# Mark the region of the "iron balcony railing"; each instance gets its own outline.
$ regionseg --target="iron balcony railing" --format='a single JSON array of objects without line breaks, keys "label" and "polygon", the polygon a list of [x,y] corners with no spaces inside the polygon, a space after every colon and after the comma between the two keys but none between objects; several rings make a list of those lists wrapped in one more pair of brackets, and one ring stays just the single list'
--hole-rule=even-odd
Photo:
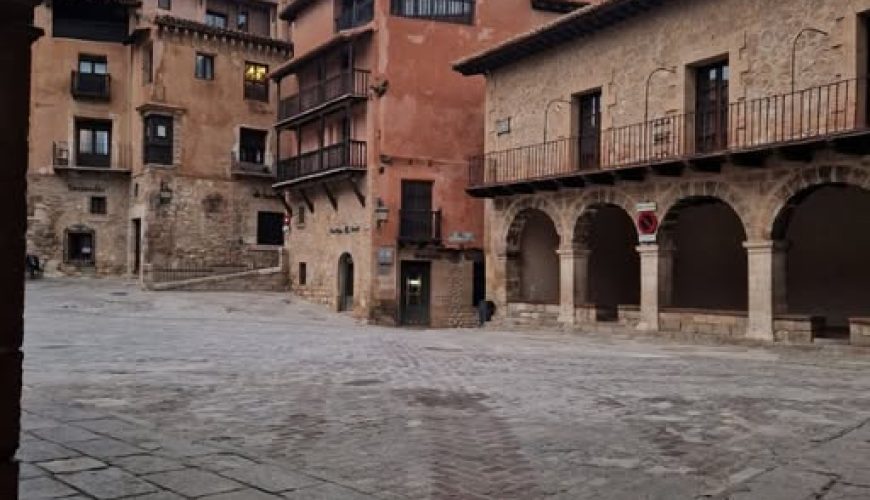
[{"label": "iron balcony railing", "polygon": [[374,16],[374,0],[360,0],[353,2],[350,6],[343,9],[336,18],[335,23],[335,27],[336,31],[340,31],[350,29],[364,25],[372,21]]},{"label": "iron balcony railing", "polygon": [[365,169],[367,164],[367,142],[351,140],[306,153],[295,157],[284,159],[279,162],[277,179],[279,183],[298,180],[310,176],[346,168],[357,169]]},{"label": "iron balcony railing", "polygon": [[132,157],[132,149],[129,143],[112,148],[107,155],[81,153],[71,149],[66,141],[55,141],[52,145],[52,166],[56,169],[66,169],[70,170],[81,169],[90,170],[94,169],[110,171],[129,171]]},{"label": "iron balcony railing", "polygon": [[111,76],[108,74],[103,74],[83,73],[73,70],[71,74],[71,92],[74,98],[84,99],[103,100],[108,101],[111,97]]},{"label": "iron balcony railing", "polygon": [[259,150],[247,150],[243,149],[238,152],[231,152],[231,173],[238,175],[246,175],[266,177],[273,177],[274,174],[271,168],[265,161],[265,151]]},{"label": "iron balcony railing", "polygon": [[722,109],[701,113],[675,114],[629,125],[605,129],[595,133],[490,153],[471,159],[469,167],[469,184],[471,188],[611,169],[686,160],[702,156],[759,149],[825,137],[857,130],[866,126],[860,103],[866,91],[866,81],[851,79],[813,87],[794,92],[738,101]]},{"label": "iron balcony railing", "polygon": [[426,210],[414,210],[402,209],[400,212],[400,221],[399,238],[400,242],[406,243],[425,244],[429,243],[434,244],[440,243],[442,239],[442,213],[440,210],[436,211]]},{"label": "iron balcony railing", "polygon": [[366,70],[355,69],[346,71],[304,87],[296,94],[281,100],[279,107],[279,119],[284,120],[295,117],[301,114],[346,96],[366,98],[368,89],[370,72]]},{"label": "iron balcony railing", "polygon": [[472,24],[474,20],[476,0],[391,0],[391,14],[398,16],[431,20],[445,22],[450,22],[466,24]]}]

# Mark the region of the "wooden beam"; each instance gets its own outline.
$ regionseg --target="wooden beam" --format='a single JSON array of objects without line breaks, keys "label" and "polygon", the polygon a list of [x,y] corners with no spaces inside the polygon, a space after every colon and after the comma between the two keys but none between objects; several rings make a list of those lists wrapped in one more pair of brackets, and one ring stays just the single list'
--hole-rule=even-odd
[{"label": "wooden beam", "polygon": [[364,207],[366,206],[366,199],[364,194],[360,189],[356,181],[353,177],[348,177],[348,181],[361,206]]},{"label": "wooden beam", "polygon": [[304,188],[299,190],[300,195],[303,199],[310,213],[314,213],[314,206],[312,202],[308,196]]},{"label": "wooden beam", "polygon": [[334,210],[337,211],[337,200],[326,182],[321,184],[323,190],[330,202]]}]

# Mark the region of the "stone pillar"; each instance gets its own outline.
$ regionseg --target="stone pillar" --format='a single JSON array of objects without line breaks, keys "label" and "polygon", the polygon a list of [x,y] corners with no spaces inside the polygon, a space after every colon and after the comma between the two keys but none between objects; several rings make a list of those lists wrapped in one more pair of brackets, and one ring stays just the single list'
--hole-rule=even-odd
[{"label": "stone pillar", "polygon": [[769,240],[744,241],[744,247],[747,251],[748,277],[748,313],[747,338],[770,342],[774,341],[774,318],[776,313],[785,311],[786,303],[785,275],[786,269],[786,245]]},{"label": "stone pillar", "polygon": [[636,248],[640,255],[641,277],[641,298],[639,330],[650,331],[659,331],[659,313],[661,306],[669,305],[671,301],[673,285],[673,250],[659,245],[640,245]]},{"label": "stone pillar", "polygon": [[30,65],[31,43],[42,33],[32,27],[33,7],[40,2],[33,0],[13,0],[4,2],[3,14],[0,18],[0,31],[3,35],[3,48],[0,52],[0,63],[5,68],[14,68],[14,73],[0,79],[0,115],[4,116],[0,124],[0,149],[4,152],[0,163],[0,182],[3,192],[0,202],[0,260],[3,264],[0,268],[0,477],[0,498],[13,500],[18,498],[18,465],[14,459],[19,443],[23,325],[25,233],[26,229],[26,175],[28,160],[28,142],[30,91]]},{"label": "stone pillar", "polygon": [[579,250],[571,247],[557,251],[560,258],[560,309],[559,322],[566,326],[573,326],[576,322],[576,306],[585,302],[588,298],[588,264],[590,251],[586,250]]},{"label": "stone pillar", "polygon": [[490,296],[485,298],[494,302],[496,306],[495,314],[503,318],[507,316],[507,307],[510,297],[509,287],[513,285],[510,275],[509,265],[510,257],[506,252],[499,252],[495,255],[494,262],[494,266],[487,265],[487,289]]}]

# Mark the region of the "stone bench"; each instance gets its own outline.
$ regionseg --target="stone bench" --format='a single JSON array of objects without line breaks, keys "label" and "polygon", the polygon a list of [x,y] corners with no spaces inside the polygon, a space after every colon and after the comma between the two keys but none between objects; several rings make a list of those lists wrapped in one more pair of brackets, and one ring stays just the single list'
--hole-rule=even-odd
[{"label": "stone bench", "polygon": [[870,347],[870,317],[857,317],[849,319],[850,331],[850,341],[852,345],[864,347]]},{"label": "stone bench", "polygon": [[686,308],[667,308],[661,310],[659,314],[660,330],[697,334],[739,338],[745,336],[747,325],[747,311]]},{"label": "stone bench", "polygon": [[824,317],[818,316],[794,314],[780,314],[775,316],[774,321],[774,341],[795,344],[810,344],[826,328],[826,321]]}]

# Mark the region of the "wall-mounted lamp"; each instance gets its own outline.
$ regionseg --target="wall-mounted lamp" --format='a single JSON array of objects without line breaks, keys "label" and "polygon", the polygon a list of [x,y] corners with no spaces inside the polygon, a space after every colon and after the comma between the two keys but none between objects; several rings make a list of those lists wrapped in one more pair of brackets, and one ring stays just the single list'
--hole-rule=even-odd
[{"label": "wall-mounted lamp", "polygon": [[164,205],[169,204],[171,201],[173,196],[173,192],[166,182],[161,181],[160,189],[158,195],[159,204]]},{"label": "wall-mounted lamp", "polygon": [[796,60],[797,44],[803,34],[812,33],[826,37],[830,36],[828,32],[812,27],[805,27],[796,34],[792,41],[792,48],[790,65],[791,67],[791,92],[794,93],[796,84]]},{"label": "wall-mounted lamp", "polygon": [[389,209],[384,203],[382,199],[378,198],[377,203],[375,210],[375,214],[377,226],[380,229],[381,225],[387,222],[389,217]]}]

